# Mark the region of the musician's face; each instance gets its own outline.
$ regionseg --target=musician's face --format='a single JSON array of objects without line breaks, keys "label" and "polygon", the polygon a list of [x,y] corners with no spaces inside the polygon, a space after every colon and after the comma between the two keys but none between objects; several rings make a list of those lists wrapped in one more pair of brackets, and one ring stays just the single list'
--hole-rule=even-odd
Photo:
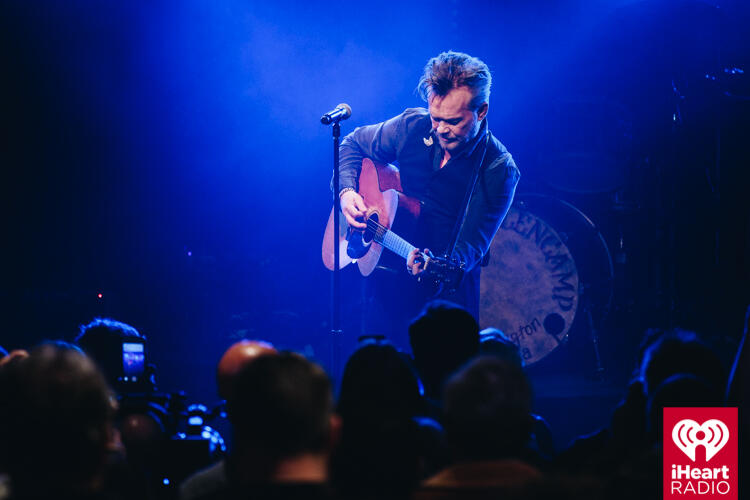
[{"label": "musician's face", "polygon": [[476,110],[470,110],[470,104],[473,96],[468,87],[463,86],[453,89],[444,96],[431,96],[428,102],[432,125],[441,147],[445,150],[450,152],[458,149],[475,137],[479,130],[480,124],[486,115],[488,107],[488,103],[484,103]]}]

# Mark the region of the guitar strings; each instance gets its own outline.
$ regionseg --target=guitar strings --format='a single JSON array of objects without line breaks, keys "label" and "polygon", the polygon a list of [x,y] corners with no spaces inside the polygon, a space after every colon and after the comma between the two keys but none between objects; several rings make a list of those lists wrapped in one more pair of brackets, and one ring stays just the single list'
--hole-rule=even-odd
[{"label": "guitar strings", "polygon": [[376,233],[378,237],[382,238],[388,229],[382,225],[378,222],[371,218],[368,218],[367,223],[369,229]]},{"label": "guitar strings", "polygon": [[[390,230],[373,219],[368,218],[367,221],[368,228],[378,235],[381,241],[383,242],[384,234]],[[392,232],[389,233],[396,238],[401,253],[394,248],[393,251],[405,258],[408,253],[413,246],[401,237]],[[438,288],[434,296],[437,297],[442,291],[445,284],[442,280],[437,280]],[[434,268],[430,271],[434,276]]]},{"label": "guitar strings", "polygon": [[415,247],[399,236],[392,232],[387,228],[378,222],[371,218],[367,219],[368,228],[375,234],[376,238],[379,242],[384,243],[386,233],[389,233],[393,237],[395,246],[391,250],[405,258],[411,249]]}]

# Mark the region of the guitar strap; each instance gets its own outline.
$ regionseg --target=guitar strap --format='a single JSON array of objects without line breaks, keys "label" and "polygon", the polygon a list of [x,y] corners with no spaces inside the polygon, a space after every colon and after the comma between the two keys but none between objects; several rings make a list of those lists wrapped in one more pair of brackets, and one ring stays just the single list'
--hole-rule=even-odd
[{"label": "guitar strap", "polygon": [[[485,138],[484,143],[479,161],[475,164],[473,172],[465,194],[462,206],[461,216],[457,218],[454,227],[450,241],[450,245],[447,247],[444,258],[449,261],[453,258],[453,254],[461,230],[464,224],[468,211],[469,204],[476,187],[480,170],[488,148],[490,135],[488,127],[485,133]],[[458,263],[463,265],[466,263]]]}]

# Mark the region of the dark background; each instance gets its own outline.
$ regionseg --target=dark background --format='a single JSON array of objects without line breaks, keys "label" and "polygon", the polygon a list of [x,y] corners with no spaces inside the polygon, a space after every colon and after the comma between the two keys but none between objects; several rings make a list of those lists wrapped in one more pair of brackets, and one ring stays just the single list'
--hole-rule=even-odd
[{"label": "dark background", "polygon": [[[329,209],[330,130],[318,124],[321,113],[345,101],[355,110],[343,131],[385,119],[421,102],[413,90],[427,59],[446,49],[461,50],[484,59],[494,73],[489,126],[512,152],[523,174],[518,193],[541,193],[554,199],[537,215],[580,228],[581,221],[558,210],[560,199],[578,208],[595,223],[614,261],[614,280],[589,295],[601,313],[596,320],[605,375],[597,379],[588,329],[581,323],[572,331],[570,341],[532,369],[540,407],[569,434],[603,423],[631,371],[644,326],[681,326],[705,333],[728,360],[736,346],[750,294],[747,140],[750,81],[740,70],[750,71],[747,26],[750,16],[744,2],[614,1],[275,2],[208,1],[102,2],[98,1],[34,2],[10,0],[0,10],[1,150],[3,215],[0,344],[7,348],[28,347],[45,338],[73,339],[79,325],[103,314],[132,324],[148,337],[150,361],[157,365],[160,389],[186,391],[192,400],[215,402],[213,370],[224,348],[239,338],[260,338],[303,352],[329,367],[329,275],[320,262],[320,241]],[[363,329],[358,317],[358,278],[346,270],[345,355]],[[571,233],[580,272],[607,254],[595,237]],[[555,420],[555,411],[571,405],[586,409],[585,425]],[[614,299],[604,316],[609,291]]]}]

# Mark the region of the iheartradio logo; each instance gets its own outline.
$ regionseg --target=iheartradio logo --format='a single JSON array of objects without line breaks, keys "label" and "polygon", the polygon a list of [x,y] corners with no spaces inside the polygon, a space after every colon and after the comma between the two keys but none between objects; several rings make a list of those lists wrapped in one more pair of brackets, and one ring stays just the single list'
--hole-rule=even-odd
[{"label": "iheartradio logo", "polygon": [[699,499],[704,500],[738,500],[738,411],[736,407],[664,407],[663,412],[663,500]]},{"label": "iheartradio logo", "polygon": [[672,432],[672,439],[677,447],[694,462],[696,461],[696,448],[700,445],[704,445],[706,452],[706,461],[710,461],[729,441],[729,430],[726,424],[720,420],[716,419],[710,419],[699,425],[697,422],[691,419],[683,419],[674,426]]}]

